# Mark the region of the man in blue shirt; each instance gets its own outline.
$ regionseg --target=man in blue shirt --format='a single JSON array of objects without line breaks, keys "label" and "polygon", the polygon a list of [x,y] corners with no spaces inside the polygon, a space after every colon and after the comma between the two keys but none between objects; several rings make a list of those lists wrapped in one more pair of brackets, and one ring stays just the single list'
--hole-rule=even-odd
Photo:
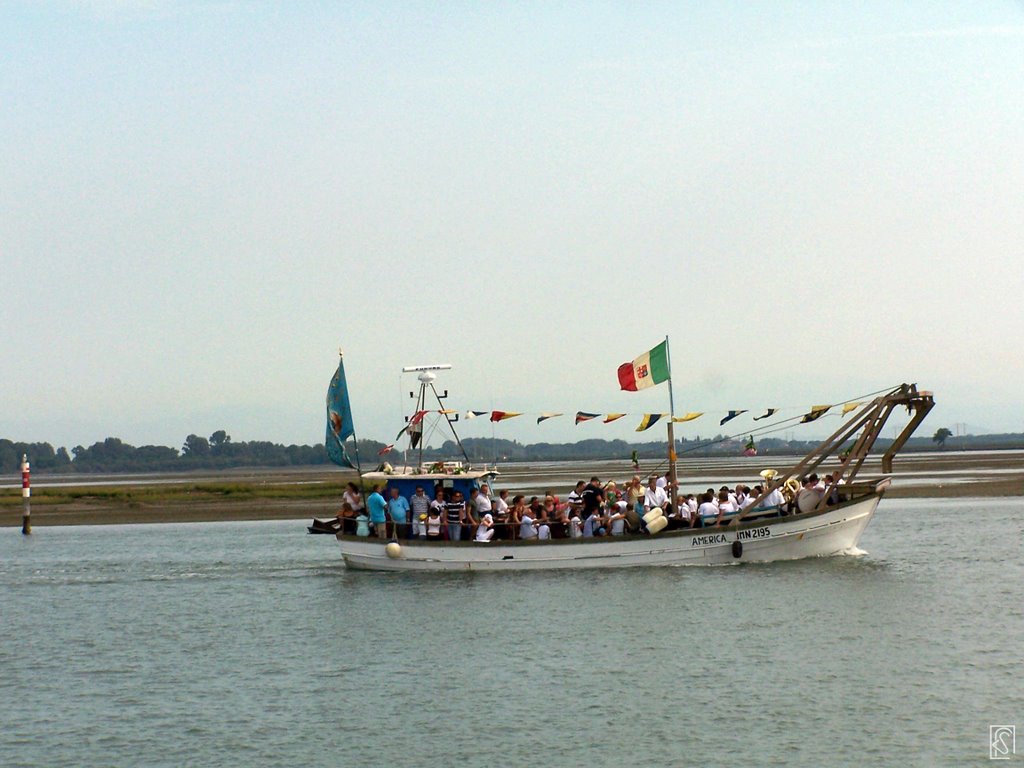
[{"label": "man in blue shirt", "polygon": [[408,537],[408,527],[407,523],[410,506],[408,500],[399,494],[399,489],[392,487],[390,494],[391,497],[388,502],[388,511],[394,526],[393,538],[404,539]]},{"label": "man in blue shirt", "polygon": [[385,511],[387,503],[381,494],[382,486],[374,485],[373,491],[367,499],[367,506],[370,516],[370,521],[374,526],[377,537],[381,539],[387,539],[386,524],[386,516]]}]

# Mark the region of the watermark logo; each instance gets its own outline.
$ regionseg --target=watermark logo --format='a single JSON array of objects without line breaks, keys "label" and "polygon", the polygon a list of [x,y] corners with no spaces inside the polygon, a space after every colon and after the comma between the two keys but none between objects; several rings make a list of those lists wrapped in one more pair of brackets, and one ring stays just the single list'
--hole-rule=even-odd
[{"label": "watermark logo", "polygon": [[994,760],[997,759],[1010,759],[1015,753],[1015,725],[990,725],[989,738],[989,758]]}]

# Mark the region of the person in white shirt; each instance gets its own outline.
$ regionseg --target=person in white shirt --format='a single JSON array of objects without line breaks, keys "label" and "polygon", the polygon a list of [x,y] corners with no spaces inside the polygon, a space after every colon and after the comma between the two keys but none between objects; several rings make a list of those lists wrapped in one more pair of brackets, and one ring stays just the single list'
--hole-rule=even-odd
[{"label": "person in white shirt", "polygon": [[690,527],[692,520],[692,513],[686,499],[683,498],[679,500],[678,510],[674,514],[674,515],[684,527]]},{"label": "person in white shirt", "polygon": [[478,542],[490,542],[494,536],[493,519],[491,513],[487,513],[481,516],[481,521],[477,529],[475,540]]},{"label": "person in white shirt", "polygon": [[499,493],[493,504],[493,511],[501,513],[508,512],[509,508],[507,498],[509,493],[507,489],[503,489]]},{"label": "person in white shirt", "polygon": [[743,508],[746,499],[749,492],[749,488],[741,484],[737,484],[734,491],[735,502],[739,508]]},{"label": "person in white shirt", "polygon": [[760,485],[755,487],[755,488],[747,492],[740,506],[741,510],[745,510],[751,506],[761,494],[763,490]]},{"label": "person in white shirt", "polygon": [[796,504],[799,512],[804,513],[812,512],[816,508],[822,497],[822,491],[818,489],[818,478],[816,474],[813,474],[805,480],[802,488],[798,493],[796,499]]},{"label": "person in white shirt", "polygon": [[702,497],[702,502],[698,508],[698,516],[701,522],[701,527],[710,527],[716,525],[720,517],[720,511],[718,505],[714,503],[712,494],[705,493]]},{"label": "person in white shirt", "polygon": [[478,519],[482,519],[483,515],[488,514],[492,512],[492,502],[489,495],[489,487],[485,484],[480,487],[479,491],[472,499],[473,503]]},{"label": "person in white shirt", "polygon": [[602,518],[598,512],[589,516],[583,523],[583,537],[589,537],[602,536],[606,533],[602,525]]},{"label": "person in white shirt", "polygon": [[[466,512],[467,522],[474,526],[478,525],[481,519],[481,515],[478,510],[477,501],[481,496],[479,488],[471,488],[470,495],[466,505]],[[468,537],[473,534],[469,531],[463,534]]]},{"label": "person in white shirt", "polygon": [[437,488],[435,498],[430,504],[430,509],[436,509],[443,513],[446,508],[446,502],[445,493],[442,488]]},{"label": "person in white shirt", "polygon": [[777,509],[781,515],[786,501],[784,495],[779,487],[774,487],[756,509]]},{"label": "person in white shirt", "polygon": [[657,485],[657,478],[653,476],[649,480],[647,490],[646,488],[644,499],[644,505],[645,511],[649,511],[654,508],[661,508],[664,510],[669,498],[664,488]]},{"label": "person in white shirt", "polygon": [[740,509],[732,498],[729,492],[724,490],[719,493],[718,502],[719,513],[718,524],[726,524],[731,521],[732,516]]},{"label": "person in white shirt", "polygon": [[514,540],[514,524],[512,521],[511,508],[507,501],[508,491],[503,489],[493,503],[492,517],[494,521],[495,531],[495,535],[494,540]]},{"label": "person in white shirt", "polygon": [[573,491],[569,492],[567,497],[567,501],[569,508],[568,513],[570,517],[577,515],[581,515],[583,508],[583,503],[582,492],[587,483],[581,480],[577,482]]},{"label": "person in white shirt", "polygon": [[357,516],[364,509],[363,498],[358,486],[353,482],[348,482],[343,495],[343,501],[349,503]]},{"label": "person in white shirt", "polygon": [[826,476],[826,484],[830,489],[829,494],[828,505],[834,505],[840,503],[841,499],[839,492],[839,486],[844,484],[840,471],[837,470]]},{"label": "person in white shirt", "polygon": [[727,486],[723,485],[715,496],[719,499],[719,503],[721,500],[721,493],[726,493],[728,501],[738,506],[738,502],[735,493]]},{"label": "person in white shirt", "polygon": [[432,539],[436,540],[441,538],[442,513],[439,508],[432,505],[429,512],[425,523],[426,537]]},{"label": "person in white shirt", "polygon": [[609,535],[614,536],[624,535],[625,525],[627,502],[623,500],[619,500],[614,503],[610,511],[608,521]]},{"label": "person in white shirt", "polygon": [[534,539],[538,537],[538,530],[528,508],[525,508],[520,517],[520,523],[519,539]]}]

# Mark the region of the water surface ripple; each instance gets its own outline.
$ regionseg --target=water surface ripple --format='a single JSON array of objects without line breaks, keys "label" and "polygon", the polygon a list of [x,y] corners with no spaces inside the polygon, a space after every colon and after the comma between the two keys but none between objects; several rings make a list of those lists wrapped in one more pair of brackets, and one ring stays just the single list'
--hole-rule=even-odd
[{"label": "water surface ripple", "polygon": [[305,535],[303,523],[290,522],[43,528],[27,539],[11,528],[0,535],[0,766],[401,766],[948,765],[987,764],[988,724],[1024,724],[1020,653],[1024,632],[1021,499],[886,500],[861,543],[867,555],[737,567],[632,569],[614,572],[415,575],[348,572],[332,539]]}]

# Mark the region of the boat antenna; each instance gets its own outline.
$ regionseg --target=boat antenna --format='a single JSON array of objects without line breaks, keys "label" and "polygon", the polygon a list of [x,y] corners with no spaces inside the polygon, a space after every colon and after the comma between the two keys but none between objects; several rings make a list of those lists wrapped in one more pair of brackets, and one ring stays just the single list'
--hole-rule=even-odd
[{"label": "boat antenna", "polygon": [[[449,370],[453,367],[449,364],[430,364],[432,365],[408,366],[402,368],[403,373],[419,372],[418,379],[420,383],[419,391],[415,395],[417,402],[415,414],[425,410],[427,391],[428,386],[437,402],[439,413],[444,417],[468,465],[471,463],[464,446],[454,426],[457,416],[454,420],[444,407],[443,400],[449,396],[446,389],[443,394],[438,392],[434,384],[436,377],[434,371]],[[422,466],[423,443],[422,426],[420,426],[419,457],[419,465]],[[410,430],[410,441],[412,434],[412,430]]]}]

